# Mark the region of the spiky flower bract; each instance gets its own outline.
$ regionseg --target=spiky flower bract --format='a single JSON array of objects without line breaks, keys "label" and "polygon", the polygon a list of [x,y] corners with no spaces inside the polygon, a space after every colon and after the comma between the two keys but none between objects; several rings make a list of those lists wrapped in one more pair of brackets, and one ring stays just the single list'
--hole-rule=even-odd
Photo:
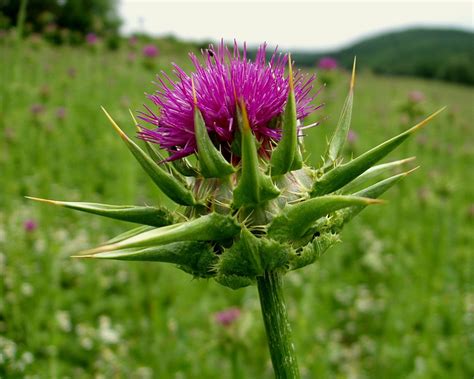
[{"label": "spiky flower bract", "polygon": [[[212,46],[202,52],[204,63],[193,54],[189,54],[196,72],[189,74],[174,64],[176,81],[163,73],[158,78],[158,90],[149,97],[158,109],[146,106],[147,110],[138,117],[156,127],[151,129],[143,127],[139,135],[142,139],[156,143],[171,153],[171,159],[177,159],[196,152],[196,142],[194,130],[194,105],[191,81],[194,81],[197,97],[197,106],[200,110],[211,138],[223,152],[230,153],[232,143],[238,130],[236,105],[239,99],[243,100],[246,106],[250,126],[257,139],[265,146],[270,147],[270,142],[280,140],[281,128],[275,120],[283,111],[289,93],[289,77],[285,73],[288,55],[280,54],[275,50],[268,61],[266,57],[266,44],[260,45],[254,60],[249,59],[245,43],[241,52],[236,42],[232,52],[223,42],[216,48]],[[311,93],[314,77],[297,72],[294,78],[298,120],[302,119],[318,107],[311,103],[313,99]]]}]

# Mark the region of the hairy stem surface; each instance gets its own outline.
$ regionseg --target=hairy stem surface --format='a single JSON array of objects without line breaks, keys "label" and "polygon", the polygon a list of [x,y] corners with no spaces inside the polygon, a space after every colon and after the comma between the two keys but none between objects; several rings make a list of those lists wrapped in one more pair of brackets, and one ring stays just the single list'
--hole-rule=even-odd
[{"label": "hairy stem surface", "polygon": [[276,379],[296,379],[300,378],[290,325],[288,319],[282,285],[282,276],[277,272],[267,272],[262,276],[257,278],[258,289],[263,317],[266,331],[269,348]]}]

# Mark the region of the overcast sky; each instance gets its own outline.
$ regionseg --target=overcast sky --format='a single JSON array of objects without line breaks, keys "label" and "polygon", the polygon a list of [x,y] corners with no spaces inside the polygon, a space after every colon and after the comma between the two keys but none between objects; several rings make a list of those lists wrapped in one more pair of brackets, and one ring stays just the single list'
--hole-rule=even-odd
[{"label": "overcast sky", "polygon": [[323,50],[341,47],[366,36],[373,35],[383,31],[415,26],[453,27],[474,30],[473,2],[443,1],[363,1],[256,1],[207,1],[120,0],[119,11],[124,21],[123,32],[128,33],[140,31],[156,35],[173,34],[179,37],[198,41],[223,39],[230,41],[235,38],[239,41],[247,41],[251,46],[265,41],[272,45],[278,45],[284,49],[310,49]]}]

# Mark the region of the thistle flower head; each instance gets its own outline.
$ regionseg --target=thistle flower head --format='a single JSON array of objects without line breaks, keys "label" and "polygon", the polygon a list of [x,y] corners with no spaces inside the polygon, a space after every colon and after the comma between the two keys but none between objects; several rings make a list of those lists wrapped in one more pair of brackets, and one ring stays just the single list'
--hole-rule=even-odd
[{"label": "thistle flower head", "polygon": [[331,57],[324,57],[320,59],[318,63],[318,68],[324,70],[334,70],[338,68],[338,63],[336,59]]},{"label": "thistle flower head", "polygon": [[23,226],[25,231],[30,233],[35,231],[38,227],[38,224],[36,220],[32,219],[27,219],[26,221],[25,219]]},{"label": "thistle flower head", "polygon": [[99,40],[98,36],[94,33],[91,32],[86,35],[86,41],[88,45],[93,45],[97,44]]},{"label": "thistle flower head", "polygon": [[240,309],[235,307],[232,307],[216,313],[214,316],[215,316],[215,321],[219,324],[225,327],[229,326],[237,320],[241,313]]},{"label": "thistle flower head", "polygon": [[144,56],[147,58],[154,58],[157,56],[158,56],[159,51],[157,47],[155,45],[151,44],[148,44],[144,46],[142,51]]},{"label": "thistle flower head", "polygon": [[[222,41],[216,49],[212,46],[202,52],[204,62],[191,53],[190,57],[195,69],[195,73],[189,74],[174,64],[176,81],[163,73],[158,79],[158,90],[149,97],[158,108],[158,112],[149,107],[138,117],[154,126],[154,129],[142,128],[139,137],[145,140],[156,143],[171,153],[171,160],[190,155],[196,151],[196,142],[194,128],[194,104],[192,82],[194,82],[196,93],[196,105],[202,114],[209,134],[214,143],[220,148],[223,153],[229,152],[237,130],[237,103],[241,100],[245,103],[251,128],[258,140],[265,146],[280,139],[281,131],[276,119],[283,112],[288,96],[290,84],[289,77],[284,73],[289,56],[274,52],[267,62],[266,55],[266,43],[260,46],[253,61],[248,58],[247,49],[245,43],[241,53],[236,42],[232,51]],[[318,107],[311,104],[313,97],[310,93],[313,86],[314,76],[308,77],[298,71],[293,77],[298,119],[302,119]]]}]

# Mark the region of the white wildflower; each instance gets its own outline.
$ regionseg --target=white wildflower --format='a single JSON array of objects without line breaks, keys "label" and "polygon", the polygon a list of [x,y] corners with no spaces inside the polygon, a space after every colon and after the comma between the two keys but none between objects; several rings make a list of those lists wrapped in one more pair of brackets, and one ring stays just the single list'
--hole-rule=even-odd
[{"label": "white wildflower", "polygon": [[34,291],[34,290],[33,286],[29,283],[25,282],[26,283],[22,283],[21,288],[21,292],[24,296],[29,297],[33,295]]},{"label": "white wildflower", "polygon": [[56,313],[56,320],[58,324],[60,329],[65,332],[69,332],[72,330],[72,326],[70,316],[68,312],[66,311],[61,310]]},{"label": "white wildflower", "polygon": [[120,339],[120,335],[119,331],[112,328],[111,321],[109,317],[105,316],[101,316],[99,319],[99,337],[104,343],[109,344],[114,344],[118,343]]}]

